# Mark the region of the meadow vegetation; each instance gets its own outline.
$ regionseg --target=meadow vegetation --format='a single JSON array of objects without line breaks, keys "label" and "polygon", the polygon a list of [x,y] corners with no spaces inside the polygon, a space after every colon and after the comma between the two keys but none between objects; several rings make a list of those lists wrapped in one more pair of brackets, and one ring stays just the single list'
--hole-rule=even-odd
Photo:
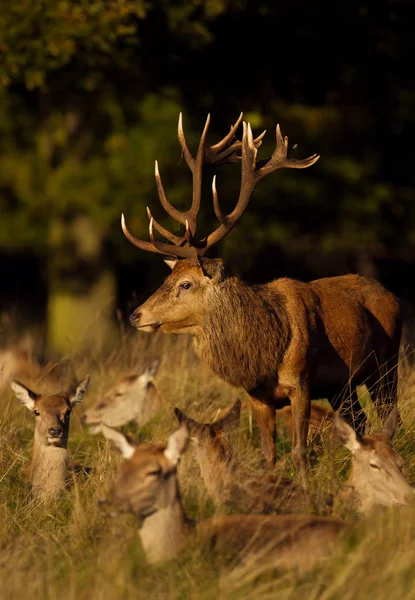
[{"label": "meadow vegetation", "polygon": [[[73,357],[73,369],[78,379],[90,373],[91,383],[82,406],[76,408],[72,416],[69,446],[72,459],[93,469],[87,481],[74,480],[72,487],[53,505],[45,506],[32,499],[25,473],[30,456],[34,425],[31,414],[16,401],[8,385],[3,385],[0,402],[0,597],[10,600],[31,597],[70,599],[191,598],[257,598],[304,599],[415,598],[415,510],[379,510],[360,523],[352,507],[335,501],[329,510],[324,498],[340,489],[346,477],[350,459],[348,452],[328,438],[314,438],[309,445],[310,464],[309,485],[315,499],[310,511],[349,519],[354,525],[334,554],[324,559],[313,573],[301,575],[293,571],[263,570],[257,565],[240,569],[236,560],[227,566],[219,556],[212,555],[193,540],[177,559],[158,566],[148,566],[141,548],[136,520],[132,515],[116,514],[112,506],[99,503],[109,492],[121,459],[101,436],[93,436],[80,424],[80,414],[101,396],[118,375],[147,366],[156,356],[162,359],[156,383],[167,400],[159,414],[143,427],[133,424],[122,427],[123,431],[139,441],[164,441],[176,425],[172,409],[177,406],[200,421],[212,420],[219,409],[230,405],[239,397],[245,400],[244,392],[230,387],[210,373],[194,356],[188,336],[142,335],[132,333],[120,336],[108,355],[79,354]],[[394,441],[394,446],[405,458],[408,480],[415,481],[415,442],[413,400],[415,373],[410,356],[402,360],[399,402],[403,424]],[[207,496],[197,466],[188,453],[178,470],[185,509],[191,518],[205,518],[214,513],[213,503]],[[243,411],[241,428],[231,439],[243,464],[254,473],[261,473],[257,434],[248,410]],[[289,455],[290,437],[279,436],[276,471],[287,477],[296,477]],[[57,391],[55,382],[48,382],[46,366],[43,378],[22,381],[37,391]],[[372,430],[378,427],[368,395],[361,389]],[[65,389],[67,381],[62,381],[61,389]]]}]

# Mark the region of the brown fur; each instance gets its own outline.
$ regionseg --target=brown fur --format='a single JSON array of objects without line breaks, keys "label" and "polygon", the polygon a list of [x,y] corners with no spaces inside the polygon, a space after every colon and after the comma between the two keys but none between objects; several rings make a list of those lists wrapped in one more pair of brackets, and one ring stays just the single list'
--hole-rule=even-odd
[{"label": "brown fur", "polygon": [[351,495],[360,513],[368,513],[375,505],[386,506],[407,506],[413,503],[413,490],[403,474],[404,461],[401,455],[395,451],[391,444],[398,422],[398,415],[396,407],[387,419],[381,432],[366,435],[362,437],[357,436],[354,430],[337,413],[334,419],[332,429],[336,438],[352,452],[352,468],[347,482],[347,486],[339,500],[344,500],[344,496]]},{"label": "brown fur", "polygon": [[113,496],[116,504],[123,510],[131,510],[141,522],[140,536],[149,562],[154,563],[175,557],[192,534],[198,534],[204,543],[229,560],[236,559],[239,565],[251,564],[252,559],[260,565],[294,567],[304,571],[310,568],[323,556],[330,552],[347,524],[342,521],[326,517],[315,517],[308,515],[267,516],[263,515],[237,515],[213,518],[196,524],[187,518],[182,505],[177,480],[177,465],[187,446],[189,435],[185,423],[169,436],[167,446],[145,444],[133,448],[122,434],[105,426],[96,428],[113,441],[127,459],[122,463]]},{"label": "brown fur", "polygon": [[[29,409],[35,415],[35,429],[31,461],[28,473],[31,483],[33,494],[42,501],[47,502],[57,498],[60,493],[70,481],[71,474],[81,469],[70,462],[67,448],[71,413],[74,405],[82,400],[89,382],[88,376],[68,392],[51,395],[42,395],[34,392],[16,380],[12,380],[11,385],[19,401]],[[83,471],[86,475],[88,469]]]},{"label": "brown fur", "polygon": [[[293,418],[293,456],[298,465],[304,464],[311,398],[328,398],[335,410],[342,404],[349,421],[354,420],[361,431],[364,427],[364,414],[358,405],[356,385],[367,383],[378,409],[387,413],[390,405],[396,404],[397,362],[401,330],[400,308],[397,299],[377,281],[357,275],[350,275],[321,279],[308,283],[282,278],[263,285],[247,285],[238,278],[227,273],[222,260],[202,258],[197,264],[189,260],[178,260],[160,289],[132,314],[130,322],[146,331],[158,330],[169,332],[193,334],[196,353],[217,375],[233,385],[243,387],[253,399],[253,410],[261,435],[261,444],[268,466],[272,467],[275,459],[275,410],[291,403]],[[187,289],[183,289],[183,283],[192,285]]]}]

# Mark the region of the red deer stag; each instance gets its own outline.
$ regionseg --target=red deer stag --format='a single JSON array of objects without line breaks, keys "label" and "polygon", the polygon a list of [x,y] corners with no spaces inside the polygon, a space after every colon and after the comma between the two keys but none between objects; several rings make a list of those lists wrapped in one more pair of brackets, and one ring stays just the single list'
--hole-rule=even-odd
[{"label": "red deer stag", "polygon": [[[166,196],[156,162],[156,183],[161,204],[169,215],[186,227],[182,238],[174,235],[157,223],[148,209],[150,242],[138,240],[128,231],[123,215],[121,221],[124,234],[137,247],[170,258],[171,274],[154,294],[130,315],[131,324],[142,331],[152,332],[187,333],[194,336],[194,348],[200,359],[231,385],[244,387],[252,399],[253,413],[260,431],[261,445],[268,466],[272,467],[275,460],[275,410],[291,403],[293,416],[292,455],[297,465],[304,465],[311,398],[328,398],[336,411],[341,405],[349,421],[355,420],[360,432],[364,429],[365,417],[358,403],[356,386],[367,383],[382,420],[396,402],[397,361],[401,332],[400,308],[397,299],[375,280],[353,274],[316,280],[309,283],[283,278],[262,285],[248,285],[230,273],[220,259],[210,259],[205,256],[209,249],[231,231],[242,215],[257,183],[271,173],[283,168],[306,168],[318,161],[318,154],[302,160],[287,158],[288,140],[276,127],[276,147],[269,161],[256,162],[257,149],[264,134],[254,140],[250,125],[244,122],[242,141],[236,140],[235,133],[242,119],[242,114],[226,137],[214,146],[207,146],[206,139],[210,118],[206,122],[195,159],[186,144],[180,116],[178,134],[184,157],[192,173],[193,181],[192,207],[185,213],[171,206]],[[239,197],[233,211],[226,215],[220,209],[215,177],[212,185],[214,210],[220,225],[204,239],[196,238],[196,222],[201,200],[203,164],[214,166],[240,160],[241,164],[241,183]],[[155,229],[171,243],[162,242],[155,237]]]}]

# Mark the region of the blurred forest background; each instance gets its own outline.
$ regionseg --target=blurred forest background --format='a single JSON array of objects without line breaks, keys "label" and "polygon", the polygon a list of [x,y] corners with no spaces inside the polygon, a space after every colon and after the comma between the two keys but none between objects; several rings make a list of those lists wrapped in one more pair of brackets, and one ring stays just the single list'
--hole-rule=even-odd
[{"label": "blurred forest background", "polygon": [[[147,204],[160,221],[175,231],[176,225],[163,218],[154,182],[154,161],[157,157],[169,200],[180,208],[189,207],[192,183],[177,140],[177,115],[183,110],[185,132],[191,149],[195,149],[208,112],[213,116],[209,139],[216,141],[223,136],[242,110],[256,132],[269,130],[258,155],[264,158],[272,152],[277,121],[300,159],[317,151],[321,161],[306,171],[281,171],[260,183],[242,220],[217,249],[237,273],[252,281],[265,281],[282,275],[306,279],[353,271],[376,276],[410,305],[415,299],[413,268],[415,259],[414,162],[415,112],[413,2],[394,0],[380,2],[273,0],[16,0],[0,3],[0,188],[0,343],[7,344],[17,332],[36,327],[45,334],[49,349],[68,354],[75,345],[104,343],[116,325],[116,308],[125,318],[130,307],[156,289],[169,270],[159,258],[133,248],[120,231],[120,213],[125,212],[129,228],[140,238],[148,239]],[[222,167],[218,173],[218,190],[224,208],[231,211],[239,188],[239,166]],[[208,173],[199,230],[206,233],[215,226]]]}]

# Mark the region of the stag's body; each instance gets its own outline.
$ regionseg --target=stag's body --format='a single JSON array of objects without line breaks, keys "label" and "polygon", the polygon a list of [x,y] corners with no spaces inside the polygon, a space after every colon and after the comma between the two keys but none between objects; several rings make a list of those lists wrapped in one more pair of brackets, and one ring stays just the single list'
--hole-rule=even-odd
[{"label": "stag's body", "polygon": [[[357,405],[356,385],[367,383],[378,406],[382,401],[380,392],[382,385],[390,395],[384,400],[393,404],[396,400],[396,369],[401,329],[399,302],[375,280],[357,275],[350,275],[321,279],[308,283],[283,278],[264,285],[247,285],[236,276],[228,275],[220,261],[201,258],[198,266],[187,260],[177,261],[172,273],[158,291],[133,313],[143,323],[154,324],[146,328],[170,332],[185,332],[193,335],[196,353],[216,374],[235,386],[243,387],[253,399],[253,410],[261,432],[262,446],[269,467],[274,463],[275,410],[291,403],[293,418],[293,456],[301,461],[305,452],[311,398],[327,397],[335,410],[348,395],[351,404]],[[356,411],[355,420],[358,425],[364,423],[364,413]],[[179,289],[183,281],[192,285],[188,290]]]},{"label": "stag's body", "polygon": [[70,462],[67,447],[71,412],[74,405],[81,401],[89,383],[88,376],[68,392],[52,395],[43,395],[37,394],[13,379],[11,384],[12,388],[20,402],[33,412],[36,419],[31,461],[28,473],[30,478],[33,495],[43,502],[49,502],[57,498],[65,488],[68,482],[70,471],[78,469]]},{"label": "stag's body", "polygon": [[[157,292],[131,314],[131,323],[144,331],[160,331],[193,334],[196,353],[215,373],[233,385],[243,387],[253,399],[253,411],[260,430],[262,448],[269,468],[273,466],[275,457],[275,409],[291,403],[293,416],[292,453],[297,464],[304,465],[311,398],[328,398],[334,408],[346,403],[350,420],[355,420],[361,430],[364,426],[364,413],[359,410],[352,414],[357,402],[356,385],[366,383],[373,393],[375,404],[385,413],[396,401],[397,361],[401,331],[400,308],[395,297],[374,280],[354,275],[321,279],[308,283],[283,278],[263,285],[247,285],[238,278],[228,274],[222,262],[204,257],[209,248],[226,235],[241,217],[258,182],[272,172],[284,168],[307,168],[319,160],[317,154],[301,161],[288,158],[288,137],[283,138],[277,125],[275,151],[268,161],[257,163],[256,158],[262,135],[254,141],[250,127],[245,122],[242,142],[235,141],[234,135],[241,117],[227,136],[215,146],[207,147],[206,140],[209,118],[206,123],[195,160],[191,155],[185,141],[180,118],[179,137],[184,157],[193,175],[193,195],[191,208],[183,214],[168,202],[156,165],[156,182],[161,203],[168,213],[187,228],[183,237],[173,235],[154,220],[149,210],[151,243],[138,240],[130,233],[122,219],[123,230],[128,239],[141,249],[176,258],[172,273]],[[201,240],[196,238],[196,220],[200,205],[203,163],[214,165],[241,160],[241,189],[235,209],[227,215],[221,211],[214,177],[212,189],[214,209],[220,224],[217,229]],[[159,242],[155,237],[154,228],[172,243]]]},{"label": "stag's body", "polygon": [[177,466],[189,440],[188,428],[184,424],[169,437],[167,446],[143,444],[136,447],[132,446],[122,434],[104,425],[99,425],[95,431],[100,431],[115,444],[126,460],[121,465],[118,479],[113,490],[113,500],[119,509],[133,512],[141,522],[140,536],[149,562],[155,563],[175,557],[192,535],[199,535],[205,544],[224,554],[227,559],[237,558],[240,563],[251,560],[251,567],[256,559],[260,565],[292,567],[305,570],[313,566],[321,557],[330,552],[346,525],[342,520],[306,515],[267,516],[263,515],[235,515],[223,517],[215,517],[198,523],[188,520],[182,505],[177,479]]}]

